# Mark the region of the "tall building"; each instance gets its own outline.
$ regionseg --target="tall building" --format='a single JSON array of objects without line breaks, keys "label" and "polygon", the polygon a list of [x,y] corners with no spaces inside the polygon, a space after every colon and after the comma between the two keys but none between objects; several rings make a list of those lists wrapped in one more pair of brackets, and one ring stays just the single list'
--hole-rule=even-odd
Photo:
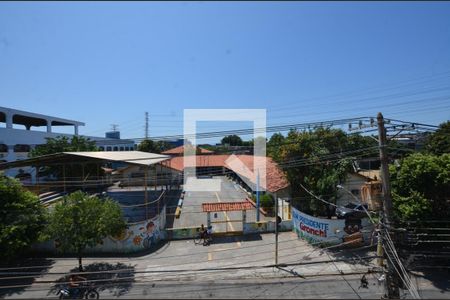
[{"label": "tall building", "polygon": [[[78,134],[79,126],[85,126],[85,123],[77,121],[46,115],[3,107],[0,107],[0,162],[8,162],[28,158],[29,152],[38,145],[45,144],[47,138],[55,138],[59,136],[66,136],[70,138]],[[85,136],[85,137],[95,141],[100,151],[131,151],[135,149],[135,144],[133,140],[120,139],[120,133],[116,132],[111,136],[107,133],[105,137],[101,137]],[[19,175],[29,175],[31,178],[35,178],[35,171],[29,167],[28,169],[14,169],[6,171],[5,174],[9,176],[15,177]],[[62,126],[68,126],[73,127],[73,134],[61,133],[56,132]]]}]

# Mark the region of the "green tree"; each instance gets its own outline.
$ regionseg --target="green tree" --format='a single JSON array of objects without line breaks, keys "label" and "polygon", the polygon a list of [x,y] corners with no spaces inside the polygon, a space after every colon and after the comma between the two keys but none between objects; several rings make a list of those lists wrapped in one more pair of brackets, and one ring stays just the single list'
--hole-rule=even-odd
[{"label": "green tree", "polygon": [[[74,136],[70,139],[65,136],[59,136],[55,138],[46,138],[46,144],[39,145],[30,151],[30,157],[34,157],[64,152],[74,152],[95,151],[99,151],[94,142],[87,138],[80,136]],[[84,171],[82,166],[69,164],[63,169],[63,165],[48,166],[39,168],[39,175],[48,175],[52,174],[57,177],[61,178],[64,174],[66,178],[74,179],[79,178],[84,181],[83,175],[88,176],[92,174],[98,175],[103,175],[103,171],[97,164],[88,164],[84,166]]]},{"label": "green tree", "polygon": [[243,142],[241,138],[237,135],[229,135],[222,138],[221,143],[223,145],[227,144],[231,146],[242,146],[243,144]]},{"label": "green tree", "polygon": [[450,216],[450,206],[448,202],[450,195],[450,154],[444,154],[440,156],[420,153],[415,153],[399,161],[399,165],[390,165],[390,170],[394,209],[399,220],[415,220],[418,218],[424,220],[431,218],[436,220],[443,219],[448,219]]},{"label": "green tree", "polygon": [[138,146],[138,150],[140,151],[152,153],[158,153],[158,154],[171,148],[170,144],[168,142],[164,141],[155,141],[148,139],[144,139]]},{"label": "green tree", "polygon": [[430,153],[438,155],[446,153],[450,153],[450,121],[440,124],[438,129],[427,138],[425,145],[425,150]]},{"label": "green tree", "polygon": [[156,149],[156,146],[154,141],[149,139],[144,139],[139,145],[138,143],[137,150],[140,151],[152,153],[154,153]]},{"label": "green tree", "polygon": [[281,158],[280,151],[279,152],[280,147],[284,145],[285,141],[285,137],[280,133],[276,133],[272,135],[267,144],[267,154],[275,160],[273,161],[279,162]]},{"label": "green tree", "polygon": [[117,202],[110,199],[101,199],[95,196],[90,196],[80,191],[77,191],[65,197],[61,203],[56,204],[49,217],[49,223],[47,229],[47,233],[48,237],[58,241],[62,250],[75,252],[78,258],[79,264],[79,270],[82,271],[82,260],[83,252],[87,246],[92,247],[102,242],[102,240],[109,235],[113,236],[121,233],[126,227],[126,223],[123,217],[121,209]]},{"label": "green tree", "polygon": [[99,151],[95,144],[95,141],[92,141],[88,138],[81,136],[74,136],[70,139],[66,136],[59,136],[55,138],[46,138],[46,144],[39,145],[30,151],[30,157],[34,157],[39,156],[46,155],[63,152],[68,152],[91,151]]},{"label": "green tree", "polygon": [[[337,185],[346,179],[348,172],[352,170],[352,162],[354,158],[345,152],[351,150],[360,149],[361,147],[355,138],[350,139],[342,130],[322,128],[320,127],[313,130],[300,132],[301,131],[291,130],[286,137],[281,145],[276,149],[276,159],[284,164],[287,177],[293,192],[293,205],[305,212],[315,214],[324,214],[326,210],[325,204],[311,197],[301,186],[302,185],[309,189],[310,191],[328,201],[335,203],[338,197]],[[372,143],[364,138],[367,143]]]},{"label": "green tree", "polygon": [[28,249],[38,238],[41,231],[45,225],[45,210],[39,201],[38,197],[32,193],[24,189],[17,180],[1,175],[0,176],[0,257],[2,261],[7,262]]}]

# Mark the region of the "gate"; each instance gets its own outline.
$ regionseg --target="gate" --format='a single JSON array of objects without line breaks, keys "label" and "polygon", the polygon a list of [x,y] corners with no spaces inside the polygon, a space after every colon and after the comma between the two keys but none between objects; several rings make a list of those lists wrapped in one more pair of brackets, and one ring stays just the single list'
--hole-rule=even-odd
[{"label": "gate", "polygon": [[203,203],[202,206],[203,212],[207,212],[207,225],[213,227],[213,233],[242,233],[244,224],[246,220],[246,210],[249,210],[253,208],[252,204],[247,201],[242,202],[227,202]]}]

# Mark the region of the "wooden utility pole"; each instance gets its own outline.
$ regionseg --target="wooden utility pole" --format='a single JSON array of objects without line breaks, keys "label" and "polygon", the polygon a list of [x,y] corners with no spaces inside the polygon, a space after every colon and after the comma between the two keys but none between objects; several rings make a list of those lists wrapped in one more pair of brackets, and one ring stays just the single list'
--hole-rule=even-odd
[{"label": "wooden utility pole", "polygon": [[277,267],[278,263],[278,200],[277,193],[274,193],[275,203],[275,264]]},{"label": "wooden utility pole", "polygon": [[[387,232],[382,231],[381,237],[389,233],[392,225],[392,211],[393,213],[392,204],[391,191],[390,178],[388,166],[388,159],[386,149],[387,145],[386,136],[386,132],[383,115],[379,112],[377,116],[378,125],[379,145],[381,168],[381,175],[383,195],[383,217],[381,226],[383,230],[387,228]],[[387,266],[386,283],[386,295],[388,299],[399,299],[400,296],[397,277],[394,268],[395,268],[390,259],[386,259]],[[386,250],[383,255],[389,255]]]}]

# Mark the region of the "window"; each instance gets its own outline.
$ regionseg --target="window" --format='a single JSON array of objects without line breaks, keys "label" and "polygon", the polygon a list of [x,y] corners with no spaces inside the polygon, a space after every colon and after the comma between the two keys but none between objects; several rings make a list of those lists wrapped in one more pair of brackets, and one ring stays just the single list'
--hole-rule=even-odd
[{"label": "window", "polygon": [[124,147],[122,146],[118,149],[120,149],[120,151],[124,151]]},{"label": "window", "polygon": [[105,151],[112,151],[112,148],[109,146],[107,146],[107,150]]},{"label": "window", "polygon": [[116,146],[114,146],[113,149],[113,151],[118,151],[118,147]]},{"label": "window", "polygon": [[105,151],[103,146],[100,146],[99,149],[101,151]]}]

